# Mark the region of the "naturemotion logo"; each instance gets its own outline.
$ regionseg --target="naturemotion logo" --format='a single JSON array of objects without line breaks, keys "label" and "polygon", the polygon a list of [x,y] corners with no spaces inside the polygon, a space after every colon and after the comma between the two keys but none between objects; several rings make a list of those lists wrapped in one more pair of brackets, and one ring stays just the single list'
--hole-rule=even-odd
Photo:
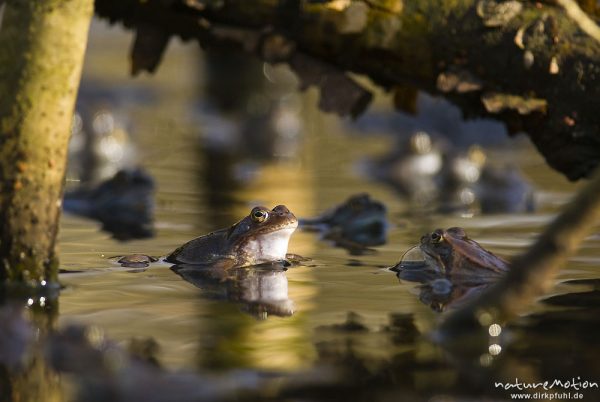
[{"label": "naturemotion logo", "polygon": [[537,389],[550,390],[554,388],[558,388],[574,390],[576,391],[590,389],[598,389],[599,387],[597,382],[585,380],[581,380],[581,377],[578,377],[565,380],[555,379],[551,381],[533,382],[524,382],[515,377],[514,382],[495,382],[494,384],[496,388],[501,388],[505,390],[509,390],[513,389],[520,390]]}]

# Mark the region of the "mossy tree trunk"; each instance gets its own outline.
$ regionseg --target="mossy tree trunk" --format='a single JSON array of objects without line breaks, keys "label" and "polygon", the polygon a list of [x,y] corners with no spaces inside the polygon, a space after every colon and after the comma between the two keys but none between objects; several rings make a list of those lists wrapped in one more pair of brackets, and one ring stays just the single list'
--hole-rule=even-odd
[{"label": "mossy tree trunk", "polygon": [[0,281],[26,282],[56,279],[57,263],[55,247],[72,115],[80,78],[88,31],[93,11],[93,0],[7,0],[5,7],[0,38],[0,160]]}]

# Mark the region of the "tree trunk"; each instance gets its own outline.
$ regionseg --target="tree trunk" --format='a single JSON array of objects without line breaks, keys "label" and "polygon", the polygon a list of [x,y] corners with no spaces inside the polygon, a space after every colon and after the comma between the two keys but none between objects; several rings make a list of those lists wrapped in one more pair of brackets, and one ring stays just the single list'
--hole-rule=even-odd
[{"label": "tree trunk", "polygon": [[0,281],[30,282],[56,279],[57,261],[55,246],[72,116],[80,78],[89,27],[93,9],[93,0],[8,0],[5,5],[2,27],[0,33],[0,154]]}]

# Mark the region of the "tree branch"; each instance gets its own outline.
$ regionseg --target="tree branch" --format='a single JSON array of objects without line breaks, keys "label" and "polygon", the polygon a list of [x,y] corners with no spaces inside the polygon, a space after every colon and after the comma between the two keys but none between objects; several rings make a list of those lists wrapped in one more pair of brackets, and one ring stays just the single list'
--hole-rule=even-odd
[{"label": "tree branch", "polygon": [[575,1],[571,0],[555,0],[559,5],[564,8],[567,15],[576,22],[580,29],[589,35],[597,41],[600,42],[600,28],[579,6]]},{"label": "tree branch", "polygon": [[[490,117],[505,122],[510,133],[527,132],[549,164],[573,180],[589,175],[600,160],[600,113],[600,43],[582,32],[580,27],[556,3],[480,0],[453,1],[429,0],[309,1],[225,0],[221,1],[195,0],[96,0],[96,12],[101,16],[135,29],[148,23],[170,35],[199,40],[203,46],[238,46],[262,55],[260,46],[247,46],[247,39],[230,37],[224,40],[217,37],[216,31],[226,29],[253,32],[255,36],[278,34],[294,45],[293,49],[282,62],[289,62],[298,52],[338,70],[341,75],[347,72],[363,74],[388,90],[407,85],[446,98],[460,107],[466,117]],[[458,77],[469,77],[469,83],[448,88],[443,79],[453,74]],[[495,99],[509,102],[492,108],[485,107],[490,94],[496,94]],[[548,107],[532,110],[511,106],[529,104],[531,99]],[[356,114],[365,106],[349,108]],[[367,97],[357,96],[363,102]]]}]

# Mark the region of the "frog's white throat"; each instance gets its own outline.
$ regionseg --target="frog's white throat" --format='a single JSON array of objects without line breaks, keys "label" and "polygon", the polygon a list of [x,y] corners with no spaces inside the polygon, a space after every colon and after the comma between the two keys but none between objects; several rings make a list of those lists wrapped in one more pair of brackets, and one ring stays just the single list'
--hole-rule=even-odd
[{"label": "frog's white throat", "polygon": [[284,260],[286,256],[290,237],[297,227],[290,227],[271,232],[258,235],[254,238],[246,243],[244,247],[244,251],[248,256],[252,256],[256,264],[260,263],[280,260]]}]

